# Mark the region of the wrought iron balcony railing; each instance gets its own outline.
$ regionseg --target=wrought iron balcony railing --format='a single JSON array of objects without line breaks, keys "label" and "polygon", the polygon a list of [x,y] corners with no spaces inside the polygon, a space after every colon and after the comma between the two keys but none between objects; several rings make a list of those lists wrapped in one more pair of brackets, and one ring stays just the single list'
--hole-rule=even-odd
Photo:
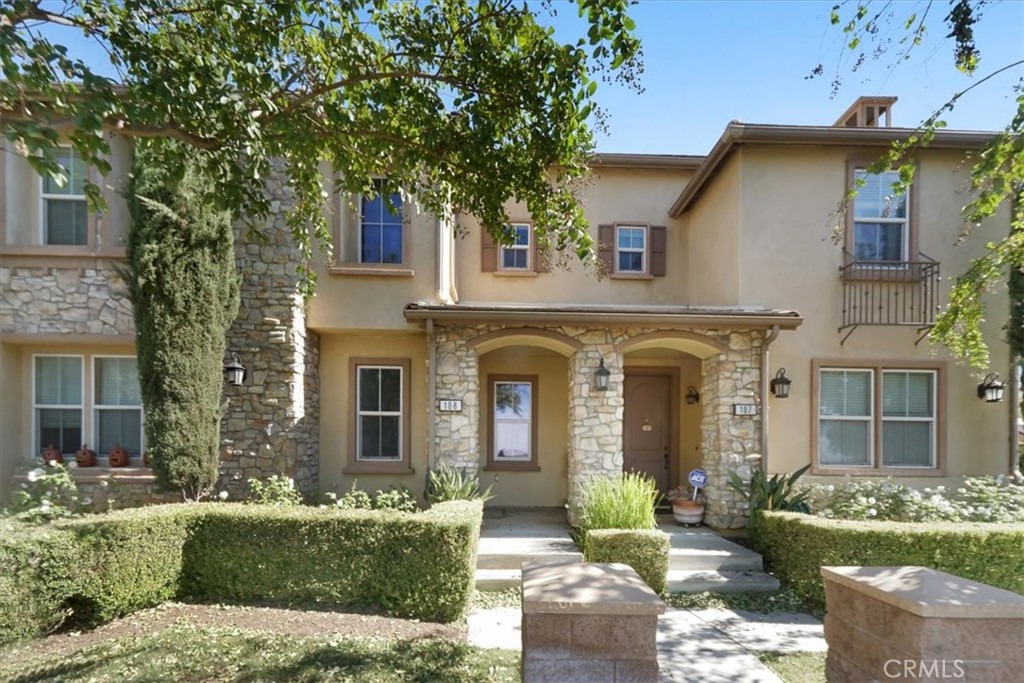
[{"label": "wrought iron balcony railing", "polygon": [[921,334],[918,343],[934,324],[938,306],[938,288],[940,280],[940,263],[920,253],[917,261],[855,261],[851,259],[839,269],[842,283],[842,322],[839,332],[847,331],[842,343],[861,325],[880,326],[915,326]]}]

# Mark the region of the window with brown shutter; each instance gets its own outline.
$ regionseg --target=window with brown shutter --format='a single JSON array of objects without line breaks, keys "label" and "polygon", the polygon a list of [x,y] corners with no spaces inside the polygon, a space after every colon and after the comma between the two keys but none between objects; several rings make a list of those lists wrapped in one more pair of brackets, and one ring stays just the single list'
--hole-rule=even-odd
[{"label": "window with brown shutter", "polygon": [[599,225],[599,235],[598,256],[606,273],[614,278],[631,279],[646,279],[665,276],[667,266],[667,231],[665,226],[653,226],[641,223],[617,223],[609,225]]},{"label": "window with brown shutter", "polygon": [[533,224],[527,221],[512,221],[508,225],[514,237],[514,244],[504,245],[497,243],[486,229],[481,228],[481,271],[510,275],[532,275],[549,271],[548,260],[538,247]]}]

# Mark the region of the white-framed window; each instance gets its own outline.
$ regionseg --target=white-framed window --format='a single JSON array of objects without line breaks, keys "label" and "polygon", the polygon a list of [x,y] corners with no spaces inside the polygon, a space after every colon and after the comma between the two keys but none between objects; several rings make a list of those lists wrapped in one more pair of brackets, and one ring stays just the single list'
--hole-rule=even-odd
[{"label": "white-framed window", "polygon": [[860,367],[822,367],[817,368],[817,464],[822,467],[904,470],[935,469],[939,467],[938,400],[939,374],[938,368]]},{"label": "white-framed window", "polygon": [[493,381],[493,427],[492,431],[493,449],[493,461],[498,462],[529,462],[533,459],[534,409],[534,381],[519,379],[504,379]]},{"label": "white-framed window", "polygon": [[854,176],[857,182],[864,181],[853,201],[853,226],[852,251],[854,260],[870,262],[896,262],[910,260],[910,209],[909,197],[911,190],[899,195],[893,191],[892,185],[899,180],[899,172],[894,170],[872,175],[863,169],[855,169]]},{"label": "white-framed window", "polygon": [[94,449],[100,456],[107,456],[117,443],[126,449],[132,459],[141,459],[144,449],[143,411],[136,356],[93,356],[93,408]]},{"label": "white-framed window", "polygon": [[509,225],[514,232],[515,240],[513,244],[508,246],[502,245],[500,249],[500,270],[531,270],[532,229],[530,224],[514,223]]},{"label": "white-framed window", "polygon": [[357,401],[356,412],[356,460],[373,462],[402,461],[405,456],[403,449],[404,440],[403,429],[405,367],[399,365],[356,365],[356,390]]},{"label": "white-framed window", "polygon": [[36,454],[51,445],[58,449],[66,456],[72,456],[83,443],[83,407],[84,364],[82,356],[56,355],[33,355],[33,404],[34,446]]},{"label": "white-framed window", "polygon": [[647,226],[617,225],[615,229],[615,272],[620,273],[633,273],[642,274],[647,272]]},{"label": "white-framed window", "polygon": [[401,193],[390,193],[390,205],[383,195],[383,181],[376,178],[373,182],[374,194],[363,194],[360,199],[359,262],[373,264],[401,264],[403,260],[403,207]]},{"label": "white-framed window", "polygon": [[63,186],[48,176],[40,178],[41,243],[45,245],[88,245],[88,215],[85,188],[88,177],[88,169],[83,159],[70,147],[58,147],[54,153],[53,160],[60,163],[68,172]]}]

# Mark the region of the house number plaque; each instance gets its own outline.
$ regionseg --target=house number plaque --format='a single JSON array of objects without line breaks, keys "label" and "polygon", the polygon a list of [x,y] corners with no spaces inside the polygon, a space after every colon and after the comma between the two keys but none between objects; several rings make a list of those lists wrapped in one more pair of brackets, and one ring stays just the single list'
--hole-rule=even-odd
[{"label": "house number plaque", "polygon": [[438,401],[438,410],[441,412],[457,413],[462,412],[463,408],[462,399],[443,399]]},{"label": "house number plaque", "polygon": [[758,409],[756,404],[733,404],[733,415],[738,416],[752,416],[758,414]]}]

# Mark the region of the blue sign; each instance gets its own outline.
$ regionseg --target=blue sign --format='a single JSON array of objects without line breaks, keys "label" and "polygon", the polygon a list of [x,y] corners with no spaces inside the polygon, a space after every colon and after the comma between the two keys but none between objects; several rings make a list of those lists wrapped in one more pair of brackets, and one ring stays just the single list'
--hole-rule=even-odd
[{"label": "blue sign", "polygon": [[700,469],[694,469],[689,473],[688,480],[691,486],[697,489],[705,487],[707,482],[707,475],[705,471]]}]

